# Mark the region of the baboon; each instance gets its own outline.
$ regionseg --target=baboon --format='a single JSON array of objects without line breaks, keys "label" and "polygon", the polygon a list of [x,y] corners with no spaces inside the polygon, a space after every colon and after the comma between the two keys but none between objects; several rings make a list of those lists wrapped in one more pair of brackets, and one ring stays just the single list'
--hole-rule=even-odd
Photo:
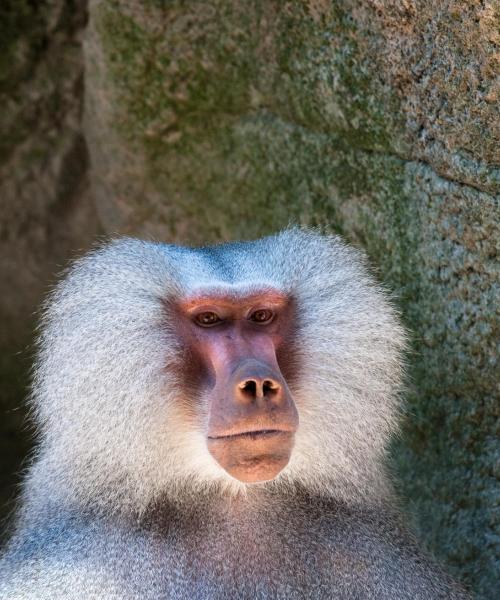
[{"label": "baboon", "polygon": [[335,236],[323,236],[313,231],[295,228],[255,241],[192,249],[125,238],[114,241],[77,261],[46,304],[33,383],[32,407],[38,430],[38,446],[26,476],[14,533],[1,564],[0,598],[9,600],[214,599],[464,599],[468,595],[420,551],[404,525],[384,462],[388,441],[397,426],[405,334],[384,290],[372,279],[363,256]]}]

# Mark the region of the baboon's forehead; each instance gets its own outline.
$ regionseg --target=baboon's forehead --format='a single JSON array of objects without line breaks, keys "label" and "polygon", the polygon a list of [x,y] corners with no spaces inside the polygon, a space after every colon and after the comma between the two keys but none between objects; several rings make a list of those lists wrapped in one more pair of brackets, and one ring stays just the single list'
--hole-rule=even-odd
[{"label": "baboon's forehead", "polygon": [[[288,267],[283,249],[270,246],[266,248],[261,239],[253,242],[237,242],[199,248],[189,248],[177,247],[170,255],[180,284],[185,290],[202,289],[207,286],[230,289],[235,291],[271,287],[285,290],[287,277]],[[277,269],[277,261],[281,267]]]}]

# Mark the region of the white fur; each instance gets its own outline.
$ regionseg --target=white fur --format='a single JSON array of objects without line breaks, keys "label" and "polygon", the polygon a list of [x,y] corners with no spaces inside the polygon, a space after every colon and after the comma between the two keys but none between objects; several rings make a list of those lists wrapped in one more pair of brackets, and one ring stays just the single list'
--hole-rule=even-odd
[{"label": "white fur", "polygon": [[346,499],[379,497],[385,493],[383,458],[389,437],[396,427],[404,334],[386,295],[368,273],[363,257],[334,236],[322,236],[310,231],[292,229],[258,241],[223,245],[209,249],[188,249],[130,239],[117,240],[77,261],[51,298],[45,312],[34,385],[33,402],[41,440],[25,488],[26,514],[36,514],[47,507],[92,505],[106,511],[142,512],[161,495],[217,489],[222,493],[242,492],[246,486],[232,479],[212,460],[203,439],[206,416],[194,399],[187,419],[183,384],[176,375],[180,357],[180,344],[173,334],[166,300],[202,290],[227,289],[246,290],[269,286],[288,292],[297,300],[297,345],[300,350],[300,384],[292,389],[299,413],[300,424],[290,464],[269,487],[301,485],[319,493]]}]

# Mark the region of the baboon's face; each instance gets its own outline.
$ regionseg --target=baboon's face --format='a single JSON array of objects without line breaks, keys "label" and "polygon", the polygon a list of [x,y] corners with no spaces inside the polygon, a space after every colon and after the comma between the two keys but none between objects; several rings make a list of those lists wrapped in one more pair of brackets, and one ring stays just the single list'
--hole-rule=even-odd
[{"label": "baboon's face", "polygon": [[176,304],[176,328],[183,344],[188,349],[190,378],[194,382],[208,417],[206,440],[208,450],[215,460],[233,477],[245,483],[259,482],[274,479],[287,464],[290,458],[298,425],[298,413],[283,373],[287,360],[287,344],[291,337],[293,322],[292,302],[283,293],[270,289],[248,295],[221,294],[187,297]]}]

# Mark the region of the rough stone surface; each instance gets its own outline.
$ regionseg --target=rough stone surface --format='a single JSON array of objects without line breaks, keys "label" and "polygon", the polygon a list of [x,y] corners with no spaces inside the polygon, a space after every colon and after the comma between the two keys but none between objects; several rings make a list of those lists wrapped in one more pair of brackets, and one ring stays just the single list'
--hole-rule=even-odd
[{"label": "rough stone surface", "polygon": [[12,497],[21,457],[26,454],[29,435],[22,408],[22,399],[26,392],[30,353],[29,349],[34,327],[34,313],[49,285],[70,254],[89,245],[98,228],[94,207],[89,195],[87,147],[81,132],[83,65],[80,36],[86,21],[86,2],[58,0],[35,3],[27,0],[2,0],[0,7],[0,277],[1,281],[0,318],[1,425],[0,440],[0,506]]},{"label": "rough stone surface", "polygon": [[[84,137],[90,151],[90,180],[103,230],[192,243],[259,236],[294,221],[340,232],[370,254],[381,278],[395,294],[412,333],[412,351],[408,358],[408,417],[392,454],[406,506],[425,545],[483,599],[498,598],[499,541],[498,430],[499,402],[495,366],[498,322],[493,303],[498,294],[500,135],[498,114],[500,5],[494,0],[358,0],[290,2],[143,0],[90,0],[90,21],[85,40],[85,92]],[[78,235],[93,228],[82,223]]]}]

